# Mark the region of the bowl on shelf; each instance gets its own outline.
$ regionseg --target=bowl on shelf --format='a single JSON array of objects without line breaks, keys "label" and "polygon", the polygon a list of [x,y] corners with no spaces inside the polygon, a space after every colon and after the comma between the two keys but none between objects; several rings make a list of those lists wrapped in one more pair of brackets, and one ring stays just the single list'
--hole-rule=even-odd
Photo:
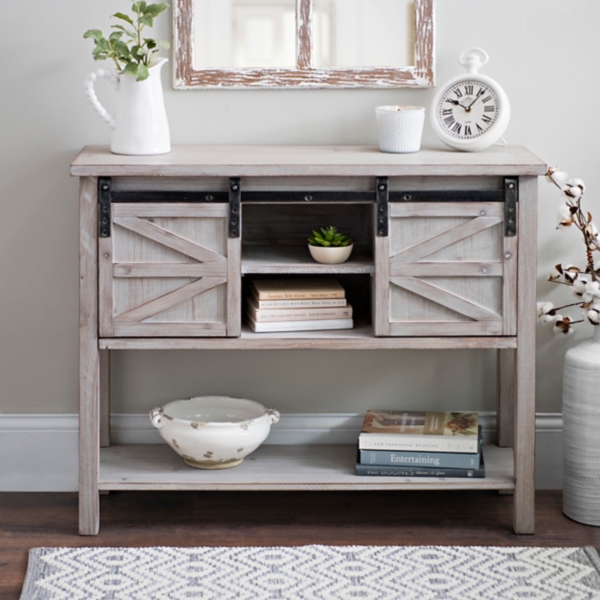
[{"label": "bowl on shelf", "polygon": [[317,246],[309,244],[308,247],[311,255],[315,261],[325,264],[339,264],[348,260],[353,250],[353,243],[347,246],[329,247]]},{"label": "bowl on shelf", "polygon": [[224,469],[237,466],[267,438],[272,424],[279,421],[280,415],[276,409],[267,409],[261,404],[251,400],[217,396],[206,396],[173,401],[150,411],[150,420],[173,450],[182,457],[187,465],[201,469]]}]

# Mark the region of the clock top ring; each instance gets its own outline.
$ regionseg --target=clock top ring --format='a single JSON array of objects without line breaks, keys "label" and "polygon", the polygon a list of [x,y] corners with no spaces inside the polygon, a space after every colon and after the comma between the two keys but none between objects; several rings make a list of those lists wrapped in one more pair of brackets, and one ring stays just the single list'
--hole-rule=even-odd
[{"label": "clock top ring", "polygon": [[459,58],[459,63],[466,69],[468,73],[455,76],[443,85],[434,99],[430,113],[433,129],[443,142],[453,148],[466,151],[480,150],[493,144],[499,140],[506,129],[510,118],[510,103],[502,87],[492,78],[482,75],[478,72],[489,60],[488,54],[483,49],[473,48],[463,52]]}]

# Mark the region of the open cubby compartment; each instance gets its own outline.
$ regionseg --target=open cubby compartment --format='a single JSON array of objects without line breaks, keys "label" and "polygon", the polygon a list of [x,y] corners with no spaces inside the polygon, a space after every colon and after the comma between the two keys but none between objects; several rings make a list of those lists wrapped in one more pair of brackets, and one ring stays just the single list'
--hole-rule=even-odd
[{"label": "open cubby compartment", "polygon": [[374,278],[367,274],[319,274],[301,275],[289,274],[283,275],[267,274],[263,275],[259,274],[253,274],[249,275],[245,275],[242,280],[242,322],[245,323],[245,299],[251,294],[250,289],[251,282],[256,279],[267,279],[308,278],[312,279],[319,278],[336,279],[345,288],[347,302],[353,309],[354,328],[369,328],[371,325],[371,305],[372,287]]},{"label": "open cubby compartment", "polygon": [[[374,273],[373,252],[373,232],[372,217],[374,208],[372,203],[330,203],[324,204],[276,203],[254,204],[243,204],[242,221],[242,274],[317,274],[321,273],[350,274],[370,274]],[[312,231],[333,225],[352,238],[354,245],[353,253],[347,262],[336,265],[324,265],[313,260],[309,252],[307,240]]]}]

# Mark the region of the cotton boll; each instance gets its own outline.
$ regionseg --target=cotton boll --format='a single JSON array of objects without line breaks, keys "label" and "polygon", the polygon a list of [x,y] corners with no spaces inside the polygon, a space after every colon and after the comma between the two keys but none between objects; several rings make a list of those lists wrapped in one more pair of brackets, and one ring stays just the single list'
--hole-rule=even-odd
[{"label": "cotton boll", "polygon": [[557,228],[560,230],[571,226],[574,222],[574,215],[569,204],[563,204],[559,206],[558,213],[559,222]]},{"label": "cotton boll", "polygon": [[577,178],[573,179],[569,182],[567,184],[570,188],[576,187],[580,188],[581,192],[581,194],[583,194],[585,190],[585,184],[581,179]]},{"label": "cotton boll", "polygon": [[557,315],[547,313],[540,316],[540,320],[541,320],[543,324],[546,324],[554,322],[557,318]]},{"label": "cotton boll", "polygon": [[598,298],[600,298],[600,283],[597,281],[592,281],[586,284],[586,293],[593,297]]},{"label": "cotton boll", "polygon": [[548,301],[549,302],[538,302],[537,305],[537,313],[539,317],[540,317],[548,313],[554,309],[554,305],[553,303]]},{"label": "cotton boll", "polygon": [[566,172],[562,171],[555,167],[550,167],[548,170],[547,176],[550,182],[554,183],[562,190],[565,186],[568,178],[568,174]]},{"label": "cotton boll", "polygon": [[566,335],[572,333],[573,329],[572,330],[570,318],[560,315],[556,315],[556,319],[554,323],[553,332],[558,335],[558,334],[562,334]]},{"label": "cotton boll", "polygon": [[573,293],[577,296],[581,296],[586,293],[587,289],[588,280],[583,277],[579,276],[572,284],[573,288]]},{"label": "cotton boll", "polygon": [[567,184],[564,190],[564,193],[571,198],[575,200],[580,199],[583,193],[583,188],[577,185],[573,185]]},{"label": "cotton boll", "polygon": [[589,322],[594,325],[596,325],[600,324],[600,311],[595,309],[590,308],[589,310],[585,310],[583,311],[584,315],[584,318]]},{"label": "cotton boll", "polygon": [[577,266],[570,265],[563,272],[565,280],[570,283],[575,282],[579,278],[580,270]]}]

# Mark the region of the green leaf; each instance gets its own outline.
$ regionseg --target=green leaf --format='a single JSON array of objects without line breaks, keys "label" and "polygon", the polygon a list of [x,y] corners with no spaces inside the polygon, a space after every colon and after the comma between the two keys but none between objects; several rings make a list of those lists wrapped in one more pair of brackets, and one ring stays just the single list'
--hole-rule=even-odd
[{"label": "green leaf", "polygon": [[123,35],[123,32],[121,31],[116,31],[111,33],[108,39],[113,43],[120,40]]},{"label": "green leaf", "polygon": [[145,64],[139,64],[138,67],[138,74],[136,80],[138,81],[142,81],[148,78],[149,76],[149,71]]},{"label": "green leaf", "polygon": [[103,60],[107,59],[107,55],[106,50],[103,49],[97,46],[93,49],[92,54],[94,60]]},{"label": "green leaf", "polygon": [[121,72],[121,74],[128,75],[135,77],[137,80],[138,76],[138,70],[141,65],[135,62],[131,61],[129,61]]},{"label": "green leaf", "polygon": [[118,41],[114,44],[113,48],[117,55],[121,58],[128,61],[130,60],[131,56],[128,46],[123,41]]},{"label": "green leaf", "polygon": [[119,12],[116,13],[111,16],[122,20],[125,21],[131,25],[134,26],[134,21],[127,15],[123,13]]},{"label": "green leaf", "polygon": [[146,7],[144,13],[153,17],[156,17],[167,9],[169,5],[166,3],[161,3],[159,4],[151,4]]},{"label": "green leaf", "polygon": [[150,15],[143,15],[138,19],[138,23],[152,27],[153,25],[153,17]]},{"label": "green leaf", "polygon": [[156,46],[156,41],[152,39],[148,38],[144,38],[144,41],[148,49],[154,49]]},{"label": "green leaf", "polygon": [[170,45],[168,41],[162,40],[158,40],[157,43],[163,48],[168,50],[170,47]]},{"label": "green leaf", "polygon": [[113,25],[112,28],[116,29],[121,31],[130,38],[132,39],[136,39],[136,37],[135,33],[131,31],[120,25]]},{"label": "green leaf", "polygon": [[137,14],[143,14],[146,9],[147,5],[148,4],[144,1],[137,1],[139,2],[134,2],[132,6],[132,11],[136,13]]},{"label": "green leaf", "polygon": [[88,38],[92,38],[98,41],[105,38],[100,30],[90,29],[84,33],[83,37],[87,39]]},{"label": "green leaf", "polygon": [[97,47],[104,51],[109,51],[111,47],[110,43],[107,39],[103,38],[99,38],[101,39],[96,39],[95,42]]}]

